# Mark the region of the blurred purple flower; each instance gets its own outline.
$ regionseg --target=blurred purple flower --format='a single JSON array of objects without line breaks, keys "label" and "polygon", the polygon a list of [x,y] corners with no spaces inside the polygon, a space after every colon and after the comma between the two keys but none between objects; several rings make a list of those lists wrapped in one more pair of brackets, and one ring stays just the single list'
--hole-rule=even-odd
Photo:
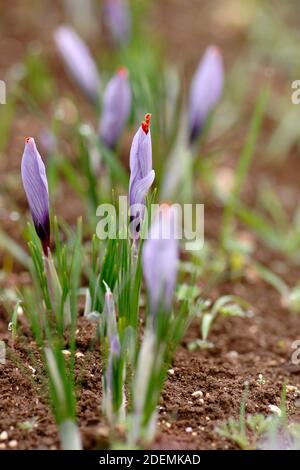
[{"label": "blurred purple flower", "polygon": [[104,19],[113,39],[116,44],[128,44],[130,37],[131,23],[131,19],[128,2],[127,0],[105,0],[104,5]]},{"label": "blurred purple flower", "polygon": [[167,204],[162,204],[149,231],[148,237],[144,244],[142,258],[144,275],[150,300],[150,307],[151,315],[155,316],[159,309],[170,310],[176,284],[179,254],[178,240],[176,239],[177,225],[177,219],[175,211],[175,207],[170,206]]},{"label": "blurred purple flower", "polygon": [[101,139],[107,147],[114,148],[127,122],[130,113],[131,105],[131,91],[128,78],[128,72],[126,68],[120,68],[117,73],[109,82],[104,93],[103,104],[103,109],[99,129]]},{"label": "blurred purple flower", "polygon": [[23,184],[31,212],[36,231],[42,243],[43,249],[46,256],[48,255],[48,249],[50,245],[50,233],[49,210],[49,203],[48,184],[44,164],[36,146],[34,139],[28,136],[25,140],[25,146],[21,164],[21,172]]},{"label": "blurred purple flower", "polygon": [[97,102],[98,98],[100,83],[100,78],[95,61],[93,59],[87,46],[72,28],[68,26],[61,26],[54,32],[54,39],[57,47],[64,61],[69,72],[73,78],[81,88],[86,95],[93,103]]},{"label": "blurred purple flower", "polygon": [[150,124],[151,114],[145,114],[145,121],[143,121],[139,129],[134,136],[130,153],[130,172],[129,193],[130,215],[130,222],[132,223],[134,219],[137,223],[135,232],[138,232],[141,219],[144,211],[142,206],[145,206],[145,197],[153,182],[154,181],[155,173],[152,167],[152,148],[150,128]]},{"label": "blurred purple flower", "polygon": [[42,129],[39,136],[39,142],[43,152],[45,152],[46,156],[47,157],[52,154],[56,151],[57,143],[56,138],[53,132],[49,129]]},{"label": "blurred purple flower", "polygon": [[206,51],[197,69],[192,82],[190,91],[188,115],[189,125],[189,134],[190,142],[195,141],[201,132],[202,129],[209,114],[218,102],[221,96],[223,88],[224,76],[222,55],[218,48],[214,46],[209,46]]}]

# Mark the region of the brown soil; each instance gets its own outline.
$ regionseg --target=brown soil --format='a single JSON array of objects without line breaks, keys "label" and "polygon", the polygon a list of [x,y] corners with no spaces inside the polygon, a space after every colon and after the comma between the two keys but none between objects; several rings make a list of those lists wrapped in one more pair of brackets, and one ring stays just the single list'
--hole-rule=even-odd
[{"label": "brown soil", "polygon": [[[176,355],[161,400],[157,436],[152,448],[165,449],[214,449],[237,448],[237,446],[219,436],[215,429],[223,421],[231,417],[237,418],[245,382],[249,382],[249,395],[246,407],[247,413],[270,413],[269,405],[279,405],[283,382],[300,387],[300,368],[291,364],[292,342],[300,338],[300,316],[290,314],[281,304],[281,299],[275,291],[258,279],[243,278],[232,282],[225,282],[217,286],[210,294],[212,301],[223,294],[236,294],[248,300],[253,307],[254,313],[253,318],[219,318],[214,325],[209,339],[215,344],[213,349],[188,351],[186,345],[199,336],[199,323],[194,321]],[[0,442],[0,449],[9,448],[9,442],[16,440],[18,449],[59,448],[58,434],[52,416],[45,385],[45,374],[34,343],[30,337],[25,320],[21,320],[23,335],[13,346],[8,329],[9,315],[0,302],[0,338],[8,344],[8,357],[5,365],[0,365],[0,432],[7,431],[8,439]],[[99,352],[90,349],[90,342],[94,334],[93,328],[80,316],[78,324],[79,333],[77,339],[78,351],[85,355],[77,358],[78,404],[78,421],[85,449],[102,448],[108,445],[107,425],[101,415],[101,366]],[[187,64],[197,61],[195,49],[187,46],[197,40],[201,43],[212,42],[211,33],[206,27],[212,19],[213,14],[208,2],[198,2],[193,0],[194,10],[184,8],[186,1],[169,0],[159,3],[163,14],[152,13],[154,25],[161,31],[167,18],[175,28],[169,28],[170,57],[177,54],[178,44],[184,54],[188,53]],[[53,54],[53,48],[47,45],[53,26],[61,22],[61,14],[53,1],[53,10],[46,27],[38,27],[35,18],[27,12],[28,24],[24,30],[13,22],[16,13],[24,12],[23,2],[14,1],[6,11],[2,33],[9,43],[11,53],[1,57],[1,69],[5,70],[15,60],[21,60],[26,47],[24,36],[30,41],[36,37],[42,38],[57,71],[63,73]],[[270,168],[258,161],[253,167],[245,189],[246,200],[255,201],[256,187],[259,179],[271,174],[280,192],[288,186],[292,192],[293,206],[297,205],[300,195],[297,176],[300,171],[299,155],[293,152],[279,169]],[[8,171],[18,177],[23,135],[30,129],[32,134],[40,130],[42,124],[21,106],[13,125],[12,139],[0,164],[0,189]],[[214,240],[219,226],[221,211],[216,202],[208,201],[205,216],[207,240]],[[220,42],[224,37],[227,45],[235,41],[243,45],[243,31],[238,28],[227,28],[224,34],[219,14],[214,21],[220,26],[214,30]],[[256,258],[273,269],[277,261],[282,261],[281,255],[269,251],[254,237],[257,244]],[[12,288],[29,282],[28,276],[17,263],[3,286]],[[287,406],[290,419],[300,422],[300,399],[292,393],[287,394]],[[8,231],[19,241],[24,221],[15,222],[0,219],[2,229]],[[284,280],[293,287],[300,277],[300,267],[285,265]],[[239,153],[240,146],[233,141],[223,162],[232,167]],[[71,223],[80,212],[80,206],[73,205],[72,193],[69,195],[71,211],[64,214]],[[20,203],[18,207],[26,207],[21,188],[14,196]],[[203,28],[196,31],[197,17],[192,12],[198,10]],[[199,389],[203,392],[203,402],[191,395]],[[24,422],[34,420],[35,426],[30,430],[24,428]],[[61,90],[69,86],[64,84],[65,74],[59,82]],[[179,27],[184,23],[192,26],[182,32]],[[260,373],[266,382],[261,385],[258,380]],[[187,432],[187,428],[192,428],[192,432]]]}]

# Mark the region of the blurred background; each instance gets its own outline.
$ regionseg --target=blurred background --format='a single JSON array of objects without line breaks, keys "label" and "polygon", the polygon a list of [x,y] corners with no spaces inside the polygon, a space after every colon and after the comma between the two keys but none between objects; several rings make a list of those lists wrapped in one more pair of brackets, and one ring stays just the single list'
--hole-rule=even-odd
[{"label": "blurred background", "polygon": [[128,168],[128,153],[134,129],[145,112],[151,111],[153,115],[153,136],[158,182],[160,178],[160,165],[167,157],[171,146],[162,139],[160,116],[162,99],[161,80],[166,84],[163,92],[174,93],[179,101],[187,95],[191,78],[207,46],[213,44],[219,46],[224,57],[226,78],[224,95],[215,115],[203,153],[212,154],[213,158],[204,160],[199,177],[200,198],[212,208],[213,220],[207,224],[208,237],[214,237],[218,211],[232,181],[233,171],[246,137],[250,118],[263,85],[268,82],[269,96],[267,109],[250,180],[246,181],[243,190],[246,203],[263,211],[267,220],[270,215],[266,206],[278,196],[282,205],[281,212],[286,212],[293,217],[298,204],[299,133],[298,124],[299,108],[291,103],[291,83],[300,77],[300,3],[296,0],[281,1],[255,0],[188,0],[134,0],[130,1],[131,15],[131,36],[126,47],[121,47],[112,40],[103,15],[103,2],[97,0],[13,1],[0,4],[0,79],[5,81],[7,89],[6,105],[0,105],[0,261],[6,272],[13,272],[23,255],[14,242],[24,248],[24,227],[28,212],[20,177],[20,165],[25,135],[35,136],[45,162],[50,154],[56,153],[55,166],[48,165],[52,201],[57,213],[69,223],[74,224],[78,215],[85,213],[85,206],[67,168],[59,168],[60,177],[56,175],[60,160],[74,158],[76,146],[73,130],[79,119],[97,129],[98,116],[66,72],[53,40],[54,30],[62,24],[70,24],[88,45],[97,63],[102,80],[105,84],[118,66],[125,65],[129,70],[132,81],[134,104],[129,126],[120,144],[120,158]]}]

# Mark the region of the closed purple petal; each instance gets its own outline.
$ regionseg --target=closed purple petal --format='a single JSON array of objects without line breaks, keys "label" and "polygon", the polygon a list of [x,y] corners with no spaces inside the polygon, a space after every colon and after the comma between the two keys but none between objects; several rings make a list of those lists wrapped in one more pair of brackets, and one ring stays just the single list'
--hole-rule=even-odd
[{"label": "closed purple petal", "polygon": [[128,2],[127,0],[104,0],[104,19],[107,26],[115,43],[120,44],[125,44],[129,42],[131,26],[131,19]]},{"label": "closed purple petal", "polygon": [[68,70],[72,77],[77,83],[89,99],[93,102],[97,102],[99,93],[100,79],[96,64],[91,55],[87,46],[72,28],[68,26],[61,26],[55,31],[54,38],[58,49],[65,63]]},{"label": "closed purple petal", "polygon": [[34,139],[30,137],[25,139],[25,146],[21,164],[21,172],[24,189],[26,194],[35,227],[38,235],[42,242],[45,253],[47,255],[47,247],[49,246],[50,236],[49,209],[49,203],[48,186],[44,163],[37,149]]},{"label": "closed purple petal", "polygon": [[148,238],[144,243],[142,259],[144,276],[145,278],[150,301],[151,313],[154,317],[160,307],[170,311],[174,292],[176,286],[179,252],[178,242],[175,237],[176,231],[176,218],[174,208],[166,204],[162,204],[148,234]]},{"label": "closed purple petal", "polygon": [[222,56],[218,48],[214,46],[207,47],[207,49],[200,63],[192,81],[190,93],[188,114],[189,124],[190,141],[192,142],[198,137],[209,114],[218,102],[221,96],[223,88],[224,77]]},{"label": "closed purple petal", "polygon": [[102,115],[101,117],[99,133],[102,140],[108,148],[113,148],[116,144],[128,120],[131,107],[131,91],[128,78],[128,71],[122,67],[115,76],[110,81],[107,86],[104,94]]},{"label": "closed purple petal", "polygon": [[130,201],[134,201],[133,204],[144,204],[145,200],[145,198],[153,182],[155,177],[155,173],[152,169],[144,178],[140,179],[136,178],[136,181],[133,181],[131,187],[130,197]]}]

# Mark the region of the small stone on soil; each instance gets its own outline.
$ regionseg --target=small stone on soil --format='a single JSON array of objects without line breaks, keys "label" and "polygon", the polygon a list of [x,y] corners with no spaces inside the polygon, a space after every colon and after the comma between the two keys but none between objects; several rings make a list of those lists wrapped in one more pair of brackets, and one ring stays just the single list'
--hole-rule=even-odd
[{"label": "small stone on soil", "polygon": [[68,356],[72,355],[70,354],[72,353],[68,350],[62,350],[62,354],[67,357]]},{"label": "small stone on soil", "polygon": [[281,416],[282,413],[280,408],[278,406],[270,404],[269,407],[268,405],[270,411],[275,414],[279,416]]},{"label": "small stone on soil", "polygon": [[198,390],[192,393],[192,397],[199,398],[197,397],[201,397],[203,396],[203,392],[200,390]]},{"label": "small stone on soil", "polygon": [[193,431],[191,427],[188,427],[184,430],[188,433],[192,433],[192,431]]},{"label": "small stone on soil", "polygon": [[2,431],[0,435],[0,440],[3,441],[8,439],[8,433],[6,431]]},{"label": "small stone on soil", "polygon": [[9,440],[8,446],[11,448],[16,448],[18,444],[19,443],[15,440],[11,440],[10,442]]}]

